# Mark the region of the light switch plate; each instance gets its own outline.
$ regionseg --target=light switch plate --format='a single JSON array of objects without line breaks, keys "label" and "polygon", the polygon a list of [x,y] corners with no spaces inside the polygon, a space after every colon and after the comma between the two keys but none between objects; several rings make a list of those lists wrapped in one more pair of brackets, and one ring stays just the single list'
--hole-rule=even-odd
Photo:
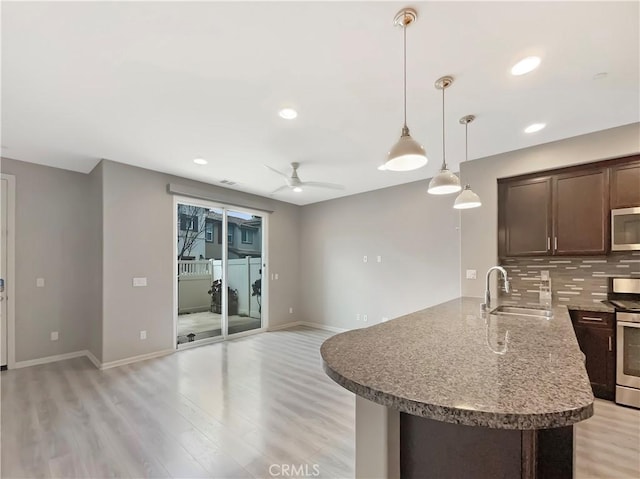
[{"label": "light switch plate", "polygon": [[147,338],[147,331],[145,330],[141,330],[140,333],[140,340],[146,340]]},{"label": "light switch plate", "polygon": [[147,278],[145,277],[134,277],[133,280],[133,286],[136,287],[146,287],[147,285]]},{"label": "light switch plate", "polygon": [[466,272],[466,279],[473,279],[473,280],[477,279],[477,270],[469,269],[467,269]]},{"label": "light switch plate", "polygon": [[41,288],[45,286],[45,279],[43,278],[37,278],[36,281],[36,287],[40,287]]},{"label": "light switch plate", "polygon": [[50,340],[53,341],[58,341],[59,337],[59,333],[56,331],[52,331],[50,334]]}]

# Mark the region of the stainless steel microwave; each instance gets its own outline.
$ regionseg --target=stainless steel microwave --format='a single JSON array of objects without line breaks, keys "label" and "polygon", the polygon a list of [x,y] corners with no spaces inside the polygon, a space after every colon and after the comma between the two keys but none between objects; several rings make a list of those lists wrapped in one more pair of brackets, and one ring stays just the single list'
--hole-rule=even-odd
[{"label": "stainless steel microwave", "polygon": [[611,212],[611,250],[614,251],[640,250],[640,207],[613,209]]}]

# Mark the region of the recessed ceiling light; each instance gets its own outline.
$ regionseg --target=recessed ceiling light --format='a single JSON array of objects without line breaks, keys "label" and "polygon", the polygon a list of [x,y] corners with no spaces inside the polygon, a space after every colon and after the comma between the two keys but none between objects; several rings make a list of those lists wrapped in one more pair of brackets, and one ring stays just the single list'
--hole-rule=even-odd
[{"label": "recessed ceiling light", "polygon": [[208,164],[208,161],[204,159],[200,158],[197,158],[193,160],[194,163],[200,165],[204,165]]},{"label": "recessed ceiling light", "polygon": [[296,187],[292,189],[294,190],[292,191],[299,193],[303,191],[302,188],[298,187]]},{"label": "recessed ceiling light", "polygon": [[298,115],[297,111],[292,108],[284,108],[279,111],[279,116],[284,119],[290,120],[295,119]]},{"label": "recessed ceiling light", "polygon": [[531,56],[521,60],[517,63],[511,68],[511,74],[515,76],[523,75],[532,71],[540,65],[541,61],[540,57],[535,56]]},{"label": "recessed ceiling light", "polygon": [[539,131],[545,128],[547,124],[543,123],[534,123],[525,128],[524,131],[526,133],[534,133]]}]

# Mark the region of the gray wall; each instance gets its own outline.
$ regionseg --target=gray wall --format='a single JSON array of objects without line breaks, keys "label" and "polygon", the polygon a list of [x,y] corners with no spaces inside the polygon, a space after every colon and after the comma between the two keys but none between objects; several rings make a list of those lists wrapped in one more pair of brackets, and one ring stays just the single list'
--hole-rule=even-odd
[{"label": "gray wall", "polygon": [[[166,191],[167,183],[176,183],[206,192],[222,202],[241,204],[250,207],[274,210],[269,219],[269,258],[270,272],[279,272],[279,280],[270,282],[270,301],[269,308],[270,326],[296,320],[296,314],[289,315],[289,306],[298,311],[299,207],[289,204],[110,161],[103,161],[103,335],[103,361],[107,362],[173,348],[175,344],[175,334],[173,328],[173,263],[175,259],[176,241],[173,231],[173,197]],[[148,277],[148,287],[132,288],[132,277]],[[147,330],[147,340],[140,341],[139,330]]]},{"label": "gray wall", "polygon": [[[294,205],[104,160],[88,175],[3,158],[1,172],[16,175],[16,360],[21,361],[88,349],[103,363],[173,348],[175,343],[173,327],[173,265],[176,241],[173,235],[173,199],[166,189],[168,182],[189,186],[215,196],[220,201],[271,210],[269,235],[271,272],[279,272],[279,280],[270,282],[269,325],[274,326],[296,320],[298,310],[299,207]],[[132,288],[133,276],[147,276],[148,288]],[[52,342],[49,338],[50,331],[59,331],[60,341]],[[36,277],[45,277],[45,288],[36,288]],[[147,330],[148,340],[139,341],[139,330]],[[291,306],[295,314],[288,314]]]},{"label": "gray wall", "polygon": [[[86,200],[90,194],[88,175],[2,158],[2,172],[16,176],[16,279],[15,297],[16,327],[16,362],[83,350],[87,348],[89,326],[95,319],[95,291],[92,275],[93,262],[98,252],[95,244],[87,240],[87,224],[92,221],[92,204]],[[37,277],[45,278],[45,288],[36,288]],[[59,341],[50,341],[51,331],[59,331]]]},{"label": "gray wall", "polygon": [[[480,196],[483,203],[482,207],[462,212],[461,261],[462,295],[482,297],[484,288],[484,274],[490,266],[497,264],[497,179],[516,175],[577,164],[629,155],[640,152],[640,123],[628,125],[533,147],[462,163],[461,174],[463,182],[470,183],[474,191]],[[467,280],[464,272],[468,269],[475,269],[478,273],[477,280]]]},{"label": "gray wall", "polygon": [[[300,276],[303,283],[302,296],[303,315],[305,320],[335,327],[349,329],[379,323],[384,316],[390,319],[460,296],[459,265],[460,246],[458,229],[459,213],[452,208],[453,197],[436,197],[427,194],[428,180],[412,183],[315,204],[304,206],[301,213],[301,245]],[[367,314],[368,322],[356,321],[356,314]],[[377,263],[377,256],[382,256],[382,263]],[[363,262],[364,255],[368,256],[368,263]]]}]

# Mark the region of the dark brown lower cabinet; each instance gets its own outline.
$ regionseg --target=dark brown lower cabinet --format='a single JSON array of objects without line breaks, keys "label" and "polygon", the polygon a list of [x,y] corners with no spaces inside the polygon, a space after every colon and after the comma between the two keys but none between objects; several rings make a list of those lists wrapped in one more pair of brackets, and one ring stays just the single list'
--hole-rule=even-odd
[{"label": "dark brown lower cabinet", "polygon": [[570,311],[573,325],[580,348],[586,357],[586,369],[590,380],[594,395],[599,398],[610,400],[614,400],[615,396],[616,367],[615,346],[615,317],[613,313],[578,311]]},{"label": "dark brown lower cabinet", "polygon": [[573,425],[551,429],[529,430],[513,430],[478,427],[447,423],[401,413],[400,418],[400,477],[404,479],[451,478],[496,479],[569,479],[573,478]]}]

